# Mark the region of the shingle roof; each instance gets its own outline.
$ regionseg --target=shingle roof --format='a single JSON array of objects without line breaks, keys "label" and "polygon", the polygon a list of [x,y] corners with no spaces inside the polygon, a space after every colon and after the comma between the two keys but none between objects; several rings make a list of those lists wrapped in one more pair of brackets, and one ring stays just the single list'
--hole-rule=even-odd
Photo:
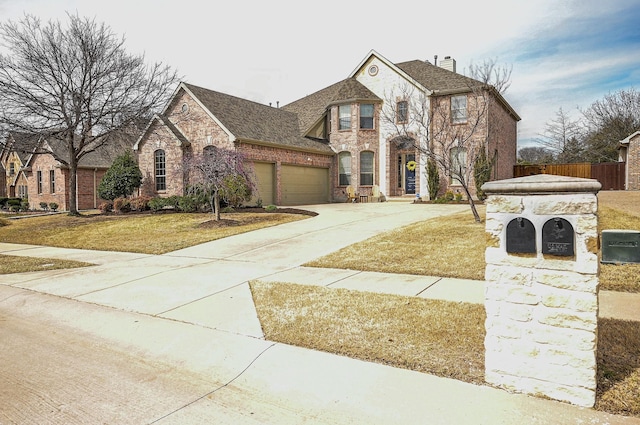
[{"label": "shingle roof", "polygon": [[214,116],[238,139],[297,149],[317,151],[327,153],[333,153],[329,145],[321,141],[303,137],[296,114],[281,108],[276,108],[189,84],[182,83],[201,103]]},{"label": "shingle roof", "polygon": [[37,147],[40,141],[40,136],[26,133],[13,132],[7,137],[8,143],[7,150],[15,152],[21,160],[22,164],[26,164],[29,157]]},{"label": "shingle roof", "polygon": [[426,88],[433,91],[450,92],[468,90],[472,87],[480,87],[484,84],[479,81],[420,60],[414,60],[395,64],[395,65]]},{"label": "shingle roof", "polygon": [[[109,136],[109,139],[95,150],[83,156],[78,163],[78,167],[83,168],[106,168],[110,167],[116,157],[123,154],[126,150],[132,150],[135,139],[134,135],[123,133],[117,133]],[[49,138],[46,142],[56,158],[60,158],[68,163],[69,157],[67,146],[64,140],[53,138]]]},{"label": "shingle roof", "polygon": [[367,100],[380,103],[381,99],[354,78],[348,78],[291,103],[281,108],[294,113],[298,115],[300,129],[307,132],[324,114],[329,105],[355,100],[362,101]]}]

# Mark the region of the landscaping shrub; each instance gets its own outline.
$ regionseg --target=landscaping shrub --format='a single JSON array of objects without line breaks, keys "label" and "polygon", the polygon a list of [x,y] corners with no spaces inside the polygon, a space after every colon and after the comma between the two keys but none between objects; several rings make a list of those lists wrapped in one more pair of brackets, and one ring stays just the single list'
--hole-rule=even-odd
[{"label": "landscaping shrub", "polygon": [[454,200],[454,195],[452,191],[451,190],[447,190],[444,196],[445,203],[446,202],[450,202]]},{"label": "landscaping shrub", "polygon": [[113,200],[113,209],[115,213],[125,213],[131,211],[131,207],[128,199],[123,197],[120,197]]},{"label": "landscaping shrub", "polygon": [[99,205],[98,208],[103,214],[113,211],[113,202],[109,201],[105,202],[104,202]]},{"label": "landscaping shrub", "polygon": [[275,212],[277,210],[277,206],[273,205],[267,205],[269,206],[265,207],[265,211],[270,212]]},{"label": "landscaping shrub", "polygon": [[186,195],[179,197],[177,209],[182,212],[190,213],[198,211],[198,205],[197,200],[195,196]]},{"label": "landscaping shrub", "polygon": [[149,204],[149,203],[152,198],[147,196],[142,196],[134,197],[129,200],[130,202],[131,209],[137,211],[146,211],[150,209]]},{"label": "landscaping shrub", "polygon": [[55,202],[51,202],[50,204],[49,202],[49,207],[52,211],[56,212],[59,207],[59,205]]},{"label": "landscaping shrub", "polygon": [[150,199],[148,203],[148,205],[151,211],[156,212],[160,210],[164,207],[164,199],[159,197],[155,197],[151,199]]},{"label": "landscaping shrub", "polygon": [[251,199],[252,191],[251,187],[246,178],[238,174],[230,175],[225,178],[223,183],[224,185],[221,191],[221,198],[227,202],[229,206],[236,208],[241,206],[243,202],[247,201]]},{"label": "landscaping shrub", "polygon": [[126,197],[132,195],[136,188],[140,187],[142,180],[142,174],[131,151],[127,151],[115,159],[111,167],[107,170],[100,183],[98,189],[98,194],[100,198],[108,200],[114,200],[117,198]]},{"label": "landscaping shrub", "polygon": [[40,202],[39,204],[41,209],[45,211],[48,209],[48,205],[47,202]]},{"label": "landscaping shrub", "polygon": [[7,206],[7,201],[10,199],[6,197],[0,197],[0,208],[6,208]]},{"label": "landscaping shrub", "polygon": [[426,168],[427,174],[427,181],[429,197],[430,200],[436,200],[439,190],[440,184],[440,180],[438,168],[436,163],[432,159],[428,159]]}]

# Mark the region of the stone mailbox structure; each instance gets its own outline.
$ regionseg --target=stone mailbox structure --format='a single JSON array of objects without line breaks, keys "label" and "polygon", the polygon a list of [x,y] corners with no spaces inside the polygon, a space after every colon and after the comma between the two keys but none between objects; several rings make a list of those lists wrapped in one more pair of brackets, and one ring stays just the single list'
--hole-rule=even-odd
[{"label": "stone mailbox structure", "polygon": [[481,188],[488,196],[486,203],[486,227],[487,239],[485,280],[486,333],[485,380],[490,384],[512,391],[547,397],[586,407],[595,405],[598,298],[598,260],[597,193],[602,186],[597,180],[547,175],[536,175],[486,183]]}]

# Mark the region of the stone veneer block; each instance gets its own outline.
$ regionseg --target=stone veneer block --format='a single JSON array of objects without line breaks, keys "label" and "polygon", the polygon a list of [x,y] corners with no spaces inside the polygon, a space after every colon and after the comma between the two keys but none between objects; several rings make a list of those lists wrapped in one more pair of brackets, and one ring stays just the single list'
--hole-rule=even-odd
[{"label": "stone veneer block", "polygon": [[[598,295],[597,218],[597,192],[601,186],[596,180],[546,175],[539,175],[486,183],[482,189],[488,195],[486,229],[488,243],[485,254],[487,264],[485,272],[485,306],[487,313],[485,347],[485,378],[488,383],[513,391],[544,396],[582,406],[591,407],[595,404]],[[542,254],[543,239],[542,228],[546,222],[555,218],[564,219],[573,227],[574,256]],[[517,216],[528,219],[535,227],[536,253],[506,253],[506,225]]]}]

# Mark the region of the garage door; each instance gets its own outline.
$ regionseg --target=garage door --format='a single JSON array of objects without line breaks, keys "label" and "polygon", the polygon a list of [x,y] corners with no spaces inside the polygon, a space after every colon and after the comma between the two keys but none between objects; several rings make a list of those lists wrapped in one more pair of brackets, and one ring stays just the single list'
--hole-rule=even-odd
[{"label": "garage door", "polygon": [[258,205],[259,199],[264,207],[275,203],[274,188],[274,164],[270,163],[257,163],[259,162],[253,164],[257,187],[257,193],[254,193],[252,199],[249,203],[249,205]]},{"label": "garage door", "polygon": [[323,203],[329,202],[329,170],[325,168],[306,167],[300,166],[283,165],[281,169],[281,179],[282,205],[305,205]]}]

